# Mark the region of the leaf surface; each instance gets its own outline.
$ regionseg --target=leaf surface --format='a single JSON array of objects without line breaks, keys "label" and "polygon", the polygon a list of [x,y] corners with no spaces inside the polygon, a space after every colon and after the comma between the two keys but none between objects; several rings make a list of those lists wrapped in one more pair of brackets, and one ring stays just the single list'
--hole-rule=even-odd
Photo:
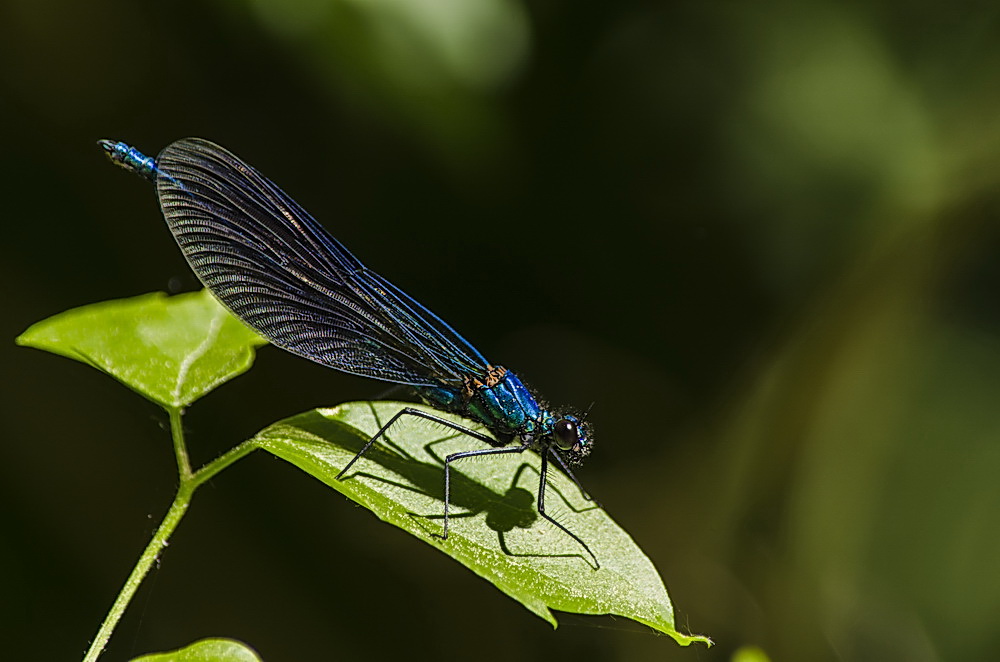
[{"label": "leaf surface", "polygon": [[148,399],[169,409],[186,407],[221,384],[245,372],[254,362],[255,348],[267,342],[230,314],[205,290],[173,296],[157,293],[98,303],[69,310],[34,324],[16,339],[17,344],[44,350],[83,362],[113,377]]},{"label": "leaf surface", "polygon": [[[583,614],[614,614],[630,618],[673,637],[679,644],[712,643],[704,637],[679,633],[675,628],[671,602],[656,568],[632,539],[605,511],[586,500],[563,472],[551,469],[545,509],[586,542],[600,561],[599,570],[578,543],[536,513],[535,502],[541,457],[530,451],[520,454],[458,460],[452,466],[452,514],[447,541],[433,536],[442,530],[443,496],[443,460],[449,453],[481,447],[481,442],[413,416],[403,416],[389,431],[390,444],[380,440],[356,463],[342,481],[335,477],[360,449],[398,410],[413,404],[394,402],[356,402],[329,409],[310,411],[276,423],[256,435],[262,448],[288,461],[387,521],[441,550],[555,626],[552,609]],[[425,408],[465,426],[470,421]]]},{"label": "leaf surface", "polygon": [[250,648],[241,642],[229,639],[210,638],[197,641],[183,648],[172,651],[145,655],[133,659],[133,662],[262,662],[260,657]]}]

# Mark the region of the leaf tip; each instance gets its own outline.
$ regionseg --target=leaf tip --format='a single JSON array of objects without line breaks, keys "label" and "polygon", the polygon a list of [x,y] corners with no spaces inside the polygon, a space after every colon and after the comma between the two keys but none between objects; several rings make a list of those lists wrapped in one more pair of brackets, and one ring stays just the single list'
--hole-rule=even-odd
[{"label": "leaf tip", "polygon": [[669,634],[678,644],[685,647],[695,643],[700,643],[705,645],[709,648],[714,645],[714,641],[707,636],[699,635],[684,634],[676,631]]},{"label": "leaf tip", "polygon": [[15,345],[19,346],[36,347],[35,332],[37,324],[33,324],[15,337],[14,341]]}]

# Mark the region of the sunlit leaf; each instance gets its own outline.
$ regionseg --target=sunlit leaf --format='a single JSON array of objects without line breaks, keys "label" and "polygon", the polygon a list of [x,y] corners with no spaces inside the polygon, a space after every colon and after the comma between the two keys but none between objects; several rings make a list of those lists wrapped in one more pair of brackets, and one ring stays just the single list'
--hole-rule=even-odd
[{"label": "sunlit leaf", "polygon": [[138,658],[134,658],[132,662],[261,662],[261,658],[251,648],[240,642],[228,639],[203,639],[183,648],[168,652],[145,655]]},{"label": "sunlit leaf", "polygon": [[187,406],[216,387],[246,371],[254,362],[254,348],[267,342],[232,316],[206,291],[173,296],[156,293],[84,306],[61,313],[33,325],[16,339],[17,344],[38,348],[86,363],[117,379],[130,388],[168,409]]},{"label": "sunlit leaf", "polygon": [[[684,646],[695,641],[710,643],[707,638],[678,633],[674,627],[673,609],[662,580],[648,558],[608,514],[587,500],[561,472],[552,470],[546,502],[548,512],[587,542],[601,564],[598,570],[578,543],[538,516],[534,506],[541,459],[535,452],[456,462],[452,477],[452,517],[447,541],[432,536],[442,530],[443,458],[453,451],[477,447],[475,440],[412,417],[403,417],[390,431],[391,444],[377,443],[340,482],[335,476],[379,428],[407,403],[348,403],[333,409],[311,411],[282,421],[262,431],[256,438],[263,448],[288,461],[375,513],[379,518],[401,528],[457,560],[540,617],[556,625],[551,609],[582,614],[615,614],[636,620],[673,637]],[[453,416],[455,422],[466,425],[470,422]]]}]

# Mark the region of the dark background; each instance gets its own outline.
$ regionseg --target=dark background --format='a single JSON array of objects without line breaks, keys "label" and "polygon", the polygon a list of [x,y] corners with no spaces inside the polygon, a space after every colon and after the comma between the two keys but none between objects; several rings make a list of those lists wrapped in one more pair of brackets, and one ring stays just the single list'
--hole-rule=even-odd
[{"label": "dark background", "polygon": [[[195,134],[227,146],[275,180],[371,266],[446,318],[492,359],[513,368],[552,402],[593,408],[598,445],[580,478],[648,553],[668,584],[680,629],[713,636],[718,646],[682,649],[621,619],[561,615],[557,631],[449,559],[374,518],[285,463],[263,454],[245,459],[204,488],[110,643],[105,659],[118,660],[216,635],[248,641],[265,659],[728,660],[740,646],[759,645],[775,660],[994,660],[1000,658],[1000,312],[1000,24],[996,2],[574,2],[567,0],[335,0],[170,2],[4,0],[0,7],[0,199],[3,219],[2,420],[0,598],[5,660],[78,660],[172,496],[176,476],[163,412],[89,367],[12,345],[14,337],[35,321],[74,306],[153,291],[197,287],[161,218],[151,187],[107,163],[95,139],[122,139],[151,154],[177,138]],[[314,407],[379,396],[383,387],[265,348],[253,370],[197,403],[185,418],[195,462],[204,462],[275,420]]]}]

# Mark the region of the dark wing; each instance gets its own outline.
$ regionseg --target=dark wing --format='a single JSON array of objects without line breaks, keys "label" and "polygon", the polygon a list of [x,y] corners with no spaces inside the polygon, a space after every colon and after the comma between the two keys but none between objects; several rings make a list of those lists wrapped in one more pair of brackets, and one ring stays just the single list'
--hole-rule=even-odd
[{"label": "dark wing", "polygon": [[404,384],[461,386],[464,374],[482,376],[488,363],[481,354],[441,319],[360,262],[282,190],[243,161],[222,147],[201,139],[189,138],[172,143],[158,155],[156,185],[161,206],[169,227],[195,274],[229,310],[274,344],[296,354],[341,371]]}]

